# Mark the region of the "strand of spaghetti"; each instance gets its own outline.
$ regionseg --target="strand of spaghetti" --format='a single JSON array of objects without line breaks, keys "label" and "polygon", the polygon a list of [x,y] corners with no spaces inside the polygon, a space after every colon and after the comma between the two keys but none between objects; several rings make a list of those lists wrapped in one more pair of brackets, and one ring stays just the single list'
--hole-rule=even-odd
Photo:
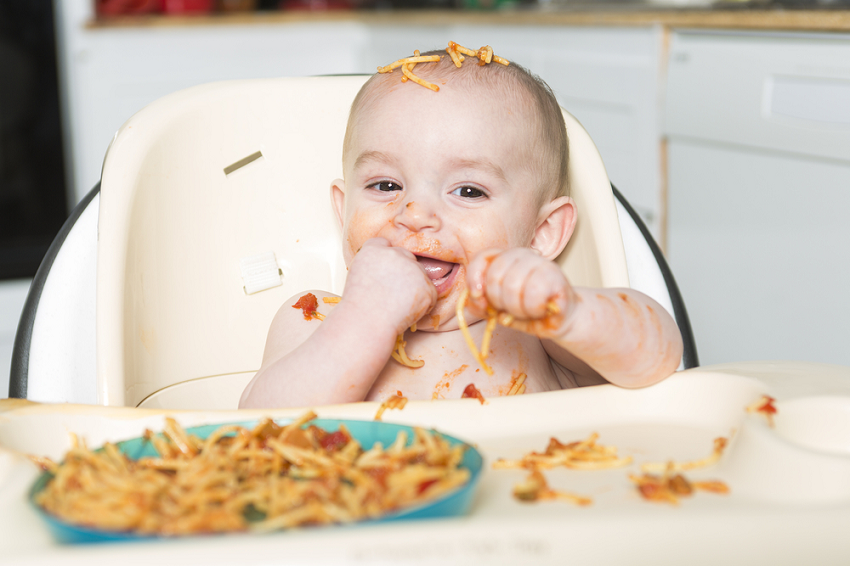
[{"label": "strand of spaghetti", "polygon": [[429,56],[409,57],[400,59],[384,67],[378,67],[378,73],[387,73],[406,64],[411,63],[438,62],[440,58],[439,54]]},{"label": "strand of spaghetti", "polygon": [[465,57],[450,46],[446,50],[449,55],[454,63],[456,67],[460,68]]},{"label": "strand of spaghetti", "polygon": [[525,389],[525,385],[524,383],[527,377],[526,373],[521,373],[512,381],[511,386],[507,394],[508,395],[518,395],[524,393]]},{"label": "strand of spaghetti", "polygon": [[641,471],[647,473],[658,473],[666,471],[686,471],[710,466],[718,462],[722,455],[727,443],[727,439],[723,437],[719,437],[714,440],[713,453],[707,457],[698,460],[682,462],[676,462],[672,461],[663,463],[644,463],[641,467]]},{"label": "strand of spaghetti", "polygon": [[482,340],[481,351],[481,356],[485,361],[489,356],[491,338],[497,324],[497,312],[492,309],[488,309],[487,322]]},{"label": "strand of spaghetti", "polygon": [[382,402],[373,420],[380,421],[383,414],[386,410],[391,409],[401,410],[406,406],[408,399],[402,396],[392,396]]},{"label": "strand of spaghetti", "polygon": [[[407,63],[403,65],[402,64],[402,68],[403,74],[406,68],[411,74],[418,63]],[[420,55],[419,50],[414,50],[414,57],[419,57]],[[407,76],[402,76],[401,81],[406,82],[409,80]]]},{"label": "strand of spaghetti", "polygon": [[435,92],[439,92],[439,86],[424,80],[415,75],[410,69],[410,67],[407,63],[401,66],[404,76],[416,83],[420,85],[430,89]]},{"label": "strand of spaghetti", "polygon": [[459,328],[464,336],[468,347],[475,358],[488,375],[493,375],[493,369],[487,365],[485,361],[482,357],[468,329],[463,312],[469,293],[468,289],[464,289],[461,293],[456,306],[456,316]]},{"label": "strand of spaghetti", "polygon": [[473,57],[477,57],[477,52],[462,46],[453,41],[449,41],[449,48],[460,53]]},{"label": "strand of spaghetti", "polygon": [[480,48],[477,54],[479,61],[479,65],[483,65],[488,64],[492,61],[493,53],[493,48],[489,46],[485,46]]},{"label": "strand of spaghetti", "polygon": [[397,336],[395,349],[392,354],[393,359],[394,359],[406,367],[415,368],[419,368],[424,365],[424,361],[420,360],[413,360],[408,357],[405,351],[406,343],[403,338],[403,333]]}]

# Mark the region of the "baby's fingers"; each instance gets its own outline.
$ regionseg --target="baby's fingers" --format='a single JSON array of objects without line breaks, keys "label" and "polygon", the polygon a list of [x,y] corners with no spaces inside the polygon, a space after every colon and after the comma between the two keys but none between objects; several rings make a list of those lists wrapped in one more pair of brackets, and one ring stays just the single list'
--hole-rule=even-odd
[{"label": "baby's fingers", "polygon": [[549,262],[528,249],[518,248],[505,252],[492,261],[485,278],[485,295],[488,302],[494,309],[521,318],[529,318],[533,313],[526,308],[527,299],[531,299],[530,305],[536,298],[528,296],[530,281],[539,276],[538,270]]},{"label": "baby's fingers", "polygon": [[504,250],[494,249],[489,249],[478,253],[475,257],[469,264],[466,271],[466,283],[469,290],[469,299],[467,305],[471,313],[480,316],[484,314],[489,304],[486,298],[486,285],[485,281],[487,274],[492,262]]},{"label": "baby's fingers", "polygon": [[542,319],[562,309],[566,282],[559,269],[553,264],[538,264],[524,274],[521,281],[516,282],[520,289],[516,294],[514,300],[516,304],[513,308],[517,316],[526,319]]}]

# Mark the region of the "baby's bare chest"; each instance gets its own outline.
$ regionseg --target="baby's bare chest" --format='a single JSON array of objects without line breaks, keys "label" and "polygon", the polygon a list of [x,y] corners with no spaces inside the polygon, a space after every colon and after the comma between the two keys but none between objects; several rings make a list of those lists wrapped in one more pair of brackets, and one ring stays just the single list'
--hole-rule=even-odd
[{"label": "baby's bare chest", "polygon": [[[422,360],[425,364],[420,368],[407,368],[391,358],[380,374],[368,395],[367,400],[383,400],[392,395],[400,393],[409,399],[456,399],[461,397],[464,390],[469,384],[474,384],[485,397],[494,397],[508,394],[512,386],[525,375],[526,393],[538,392],[559,389],[560,385],[547,355],[538,338],[508,329],[499,327],[494,333],[486,362],[493,370],[492,375],[487,373],[473,356],[460,331],[406,333],[405,338],[407,342],[406,353],[412,359]],[[476,344],[481,345],[482,323],[469,328]]]}]

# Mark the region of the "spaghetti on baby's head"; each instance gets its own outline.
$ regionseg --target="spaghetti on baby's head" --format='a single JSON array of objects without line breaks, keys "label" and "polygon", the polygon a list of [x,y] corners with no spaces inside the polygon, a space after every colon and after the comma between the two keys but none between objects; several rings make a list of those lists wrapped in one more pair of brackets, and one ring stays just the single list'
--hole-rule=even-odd
[{"label": "spaghetti on baby's head", "polygon": [[[561,108],[552,90],[542,79],[513,61],[508,65],[495,64],[479,65],[475,58],[467,57],[461,67],[457,67],[445,50],[433,50],[420,54],[424,56],[440,56],[440,61],[416,64],[414,72],[420,77],[436,84],[442,89],[458,87],[469,91],[468,104],[474,105],[481,95],[501,97],[506,101],[516,101],[530,109],[528,127],[533,131],[534,145],[529,149],[540,186],[541,195],[550,198],[569,194],[568,177],[568,141],[566,128]],[[381,96],[398,88],[423,88],[410,81],[402,83],[402,73],[400,68],[388,73],[379,73],[372,76],[360,90],[351,107],[343,148],[343,162],[348,156],[352,134],[362,120],[370,119],[370,110],[374,104],[380,104]],[[491,119],[498,121],[503,117],[496,113]],[[429,92],[433,96],[440,96],[441,92]],[[409,112],[416,112],[416,108],[411,108]]]}]

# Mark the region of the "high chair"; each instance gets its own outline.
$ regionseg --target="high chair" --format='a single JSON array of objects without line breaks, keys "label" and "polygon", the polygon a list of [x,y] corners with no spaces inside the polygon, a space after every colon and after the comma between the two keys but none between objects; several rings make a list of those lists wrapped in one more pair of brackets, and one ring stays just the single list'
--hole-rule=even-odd
[{"label": "high chair", "polygon": [[[35,278],[21,318],[13,356],[10,396],[42,401],[167,408],[235,409],[243,388],[260,366],[267,330],[276,311],[287,298],[306,289],[324,289],[341,295],[346,275],[339,227],[329,202],[329,181],[342,176],[341,149],[350,104],[366,75],[233,81],[202,85],[165,96],[134,115],[117,132],[106,153],[100,183],[76,209],[53,244]],[[655,298],[674,315],[686,339],[682,368],[698,364],[685,308],[666,262],[640,219],[610,184],[601,158],[584,128],[565,111],[570,145],[569,184],[579,212],[575,234],[558,261],[574,286],[633,286]]]}]

